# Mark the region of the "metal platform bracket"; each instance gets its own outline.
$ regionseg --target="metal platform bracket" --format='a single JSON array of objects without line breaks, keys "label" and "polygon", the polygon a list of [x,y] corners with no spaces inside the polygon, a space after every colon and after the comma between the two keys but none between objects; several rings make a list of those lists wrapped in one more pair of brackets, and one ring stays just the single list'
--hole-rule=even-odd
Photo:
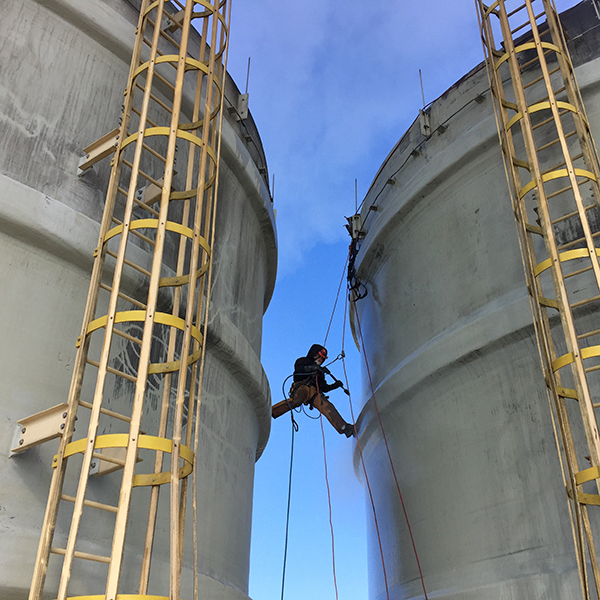
[{"label": "metal platform bracket", "polygon": [[64,430],[67,414],[67,403],[62,403],[55,406],[22,419],[18,421],[9,456],[21,453],[32,447],[61,436]]},{"label": "metal platform bracket", "polygon": [[82,175],[87,170],[97,162],[114,153],[118,142],[119,134],[119,129],[115,129],[83,149],[85,155],[80,161],[78,167],[78,175]]}]

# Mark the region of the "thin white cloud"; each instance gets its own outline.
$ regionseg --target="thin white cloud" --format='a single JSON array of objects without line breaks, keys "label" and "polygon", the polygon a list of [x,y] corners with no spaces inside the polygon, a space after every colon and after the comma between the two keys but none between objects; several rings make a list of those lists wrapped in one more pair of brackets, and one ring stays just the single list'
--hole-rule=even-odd
[{"label": "thin white cloud", "polygon": [[247,55],[251,55],[250,107],[262,137],[271,173],[276,175],[275,203],[278,211],[278,228],[280,248],[280,274],[290,273],[302,265],[302,254],[318,243],[338,241],[344,237],[343,216],[349,214],[353,206],[354,178],[358,178],[362,197],[382,161],[413,120],[422,104],[418,70],[422,69],[426,103],[434,100],[464,74],[482,60],[474,2],[470,0],[422,0],[418,2],[391,2],[384,0],[367,3],[356,0],[309,0],[299,3],[294,0],[258,0],[234,5],[230,70],[242,88],[244,84]]}]

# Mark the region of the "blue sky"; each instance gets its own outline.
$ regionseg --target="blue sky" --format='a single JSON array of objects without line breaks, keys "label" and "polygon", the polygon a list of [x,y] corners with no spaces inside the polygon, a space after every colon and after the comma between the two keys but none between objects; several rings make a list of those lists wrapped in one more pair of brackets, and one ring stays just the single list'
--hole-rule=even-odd
[{"label": "blue sky", "polygon": [[[269,378],[274,402],[282,399],[281,384],[292,371],[293,362],[313,343],[323,343],[349,246],[344,217],[354,213],[354,180],[358,179],[358,202],[362,200],[381,163],[418,114],[423,104],[418,72],[421,68],[426,104],[434,100],[483,59],[474,0],[371,0],[302,0],[233,1],[229,69],[241,90],[245,88],[247,60],[251,57],[249,106],[263,141],[270,172],[275,175],[275,203],[279,241],[279,275],[273,299],[265,316],[262,361]],[[334,599],[328,503],[324,473],[323,441],[320,423],[301,414],[297,418],[300,428],[296,436],[292,502],[285,598],[289,600]],[[271,440],[256,467],[250,594],[253,600],[280,599],[290,448],[290,419],[286,416],[272,422]],[[362,488],[354,473],[352,463],[353,443],[324,423],[335,545],[339,599],[362,600],[368,596],[366,522],[367,508]],[[348,332],[345,347],[355,410],[361,409],[361,360]],[[342,350],[343,293],[327,346],[331,358]],[[347,397],[339,390],[330,395],[345,418],[351,420]],[[343,375],[339,361],[331,369],[339,378]],[[559,11],[577,3],[557,1]]]}]

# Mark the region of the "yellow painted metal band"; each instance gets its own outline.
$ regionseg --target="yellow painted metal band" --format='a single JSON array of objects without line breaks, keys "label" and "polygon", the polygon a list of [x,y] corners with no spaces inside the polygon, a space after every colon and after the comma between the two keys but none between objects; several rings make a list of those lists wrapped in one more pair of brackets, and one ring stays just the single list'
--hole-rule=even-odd
[{"label": "yellow painted metal band", "polygon": [[155,8],[160,4],[159,0],[155,0],[154,2],[150,4],[146,11],[144,13],[144,17],[145,17]]},{"label": "yellow painted metal band", "polygon": [[557,301],[540,296],[538,299],[540,304],[547,307],[557,309],[557,311],[559,307]]},{"label": "yellow painted metal band", "polygon": [[[146,311],[140,310],[131,310],[129,311],[123,311],[115,313],[115,323],[134,322],[140,322],[145,320]],[[89,334],[107,325],[107,314],[90,322],[86,333]]]},{"label": "yellow painted metal band", "polygon": [[[137,594],[117,594],[116,600],[169,600],[168,596],[145,595]],[[106,594],[102,594],[100,595],[95,595],[75,596],[67,597],[66,600],[106,600]]]},{"label": "yellow painted metal band", "polygon": [[[528,50],[537,48],[535,42],[530,42],[515,47],[514,50],[515,54]],[[540,44],[542,48],[549,49],[554,51],[560,54],[560,49],[555,45],[551,43],[542,41]],[[506,52],[494,65],[494,68],[497,70],[502,64],[508,60],[510,56],[510,52]]]},{"label": "yellow painted metal band", "polygon": [[184,191],[179,191],[171,192],[169,199],[172,200],[183,200],[192,198],[196,196],[198,191],[196,188],[190,190]]},{"label": "yellow painted metal band", "polygon": [[[197,69],[202,71],[207,75],[209,71],[208,65],[198,60],[191,57],[186,57],[185,63]],[[179,55],[172,54],[174,55],[163,55],[156,58],[156,64],[165,63],[179,63]]]},{"label": "yellow painted metal band", "polygon": [[[171,472],[169,471],[153,474],[140,474],[135,476],[133,482],[133,487],[138,487],[169,484],[171,480]],[[192,472],[193,468],[191,464],[187,463],[179,469],[179,478],[181,479],[188,476]]]},{"label": "yellow painted metal band", "polygon": [[581,471],[575,474],[575,480],[578,485],[600,478],[600,469],[596,466]]},{"label": "yellow painted metal band", "polygon": [[527,161],[516,159],[518,158],[512,157],[512,162],[515,166],[526,169],[526,170],[531,171],[531,166]]},{"label": "yellow painted metal band", "polygon": [[211,12],[214,12],[215,9],[213,5],[212,5],[206,0],[193,0],[194,5],[198,4],[204,7]]},{"label": "yellow painted metal band", "polygon": [[[184,319],[165,313],[160,312],[156,312],[154,316],[154,322],[165,325],[175,327],[183,331],[185,330],[185,323]],[[134,322],[144,322],[146,317],[146,312],[142,310],[121,311],[115,314],[115,323]],[[87,334],[91,333],[96,330],[106,326],[107,320],[107,314],[89,323]],[[194,326],[192,326],[192,336],[200,343],[202,343],[202,333]]]},{"label": "yellow painted metal band", "polygon": [[[185,323],[184,319],[174,316],[170,314],[159,312],[155,312],[154,322],[165,325],[175,327],[183,331],[185,330]],[[202,334],[196,327],[192,325],[191,328],[191,335],[200,343],[202,343]]]},{"label": "yellow painted metal band", "polygon": [[[552,363],[552,368],[554,372],[565,366],[574,362],[574,356],[572,352],[570,352],[555,359]],[[580,349],[581,359],[586,359],[600,356],[600,345],[596,345]]]},{"label": "yellow painted metal band", "polygon": [[[228,31],[228,29],[225,17],[220,11],[215,11],[215,7],[206,0],[193,0],[194,5],[198,4],[204,7],[206,10],[201,13],[192,12],[192,19],[205,17],[207,14],[215,14],[219,20],[220,20],[225,31]],[[219,8],[222,8],[225,3],[220,1]]]},{"label": "yellow painted metal band", "polygon": [[[159,281],[159,287],[171,287],[183,285],[187,284],[189,281],[189,274],[185,275],[166,278],[161,278]],[[208,262],[206,262],[197,272],[196,276],[197,278],[203,275],[208,269]]]},{"label": "yellow painted metal band", "polygon": [[[181,362],[182,361],[178,360],[174,361],[162,363],[154,363],[150,365],[148,370],[149,374],[161,374],[179,371]],[[188,356],[187,365],[189,366],[196,362],[200,358],[201,354],[201,348],[196,351]]]},{"label": "yellow painted metal band", "polygon": [[552,369],[554,373],[561,368],[565,366],[574,362],[574,357],[573,353],[568,353],[563,355],[552,361]]},{"label": "yellow painted metal band", "polygon": [[584,348],[581,349],[581,353],[582,359],[586,359],[594,357],[600,356],[600,345],[595,345],[597,346],[592,346]]},{"label": "yellow painted metal band", "polygon": [[578,499],[581,504],[592,505],[600,506],[600,496],[592,494],[587,494],[579,492],[578,495]]},{"label": "yellow painted metal band", "polygon": [[523,112],[517,112],[509,121],[506,126],[507,130],[512,128],[512,127],[517,121],[521,120],[523,116]]},{"label": "yellow painted metal band", "polygon": [[[559,254],[560,263],[580,258],[584,258],[589,256],[589,252],[587,248],[582,248],[565,251]],[[536,266],[534,270],[534,275],[537,277],[541,273],[549,268],[552,264],[552,259],[548,258],[543,261]],[[600,247],[596,251],[597,255],[600,256]]]},{"label": "yellow painted metal band", "polygon": [[[159,451],[172,454],[172,440],[155,436],[141,434],[138,438],[138,448]],[[127,448],[129,440],[129,434],[104,434],[96,437],[94,450],[112,448]],[[65,449],[64,456],[66,458],[78,453],[84,453],[88,442],[88,438],[83,438],[68,444]],[[186,445],[180,444],[180,457],[185,461],[191,465],[194,457],[193,452]],[[58,459],[58,454],[53,457],[53,467]]]},{"label": "yellow painted metal band", "polygon": [[[151,127],[144,130],[144,137],[149,137],[161,135],[165,136],[169,136],[170,132],[170,127]],[[121,146],[121,150],[127,146],[134,141],[138,139],[139,135],[139,132],[135,132],[123,140]]]},{"label": "yellow painted metal band", "polygon": [[[569,176],[568,169],[556,169],[558,170],[551,171],[542,175],[542,182],[547,182],[556,179]],[[576,168],[575,167],[574,172],[576,176],[584,177],[586,179],[596,181],[597,179],[593,173],[584,169]],[[532,180],[520,190],[519,195],[520,199],[524,197],[526,193],[537,186],[536,180]]]},{"label": "yellow painted metal band", "polygon": [[[160,324],[178,328],[183,332],[185,328],[185,320],[166,313],[156,312],[154,316],[154,322]],[[121,311],[115,314],[115,323],[132,322],[144,322],[146,317],[146,312],[142,310]],[[149,364],[148,374],[161,374],[178,371],[180,367],[180,360],[171,362]],[[107,316],[105,315],[91,322],[88,327],[87,334],[106,326],[107,320]],[[195,339],[202,345],[203,339],[202,334],[199,329],[192,325],[191,328],[191,335]],[[197,361],[200,356],[199,350],[188,356],[187,365],[189,366]]]},{"label": "yellow painted metal band", "polygon": [[[545,101],[530,105],[527,109],[527,113],[531,114],[543,110],[551,110],[551,105],[549,101]],[[558,107],[572,112],[577,113],[577,110],[575,106],[569,103],[562,101],[557,101],[556,103]],[[519,111],[510,119],[507,125],[507,129],[510,129],[516,122],[520,121],[523,117],[523,113]]]},{"label": "yellow painted metal band", "polygon": [[518,107],[516,103],[512,102],[509,101],[505,99],[501,99],[501,104],[506,108],[508,108],[515,111],[515,112],[518,111]]},{"label": "yellow painted metal band", "polygon": [[[191,57],[186,57],[185,63],[190,66],[207,74],[209,73],[209,69],[207,65],[198,60]],[[179,55],[171,54],[169,55],[164,55],[160,56],[155,59],[155,64],[173,63],[178,64],[179,62]],[[132,77],[132,82],[143,72],[147,70],[149,66],[149,61],[146,61],[137,68],[135,70]]]},{"label": "yellow painted metal band", "polygon": [[488,17],[490,13],[492,13],[495,8],[499,6],[500,0],[496,0],[485,10],[484,14],[484,18],[486,18]]},{"label": "yellow painted metal band", "polygon": [[[193,240],[194,235],[192,229],[179,223],[171,221],[166,221],[166,229],[171,232],[178,233]],[[130,222],[129,230],[148,229],[158,229],[158,219],[139,219]],[[104,239],[104,243],[117,235],[122,233],[123,225],[121,224],[108,231]],[[210,246],[204,237],[198,235],[198,243],[210,256]]]},{"label": "yellow painted metal band", "polygon": [[[129,230],[148,229],[158,229],[158,219],[139,219],[130,222]],[[166,229],[173,232],[178,233],[187,237],[193,239],[193,230],[176,222],[168,221],[166,223]],[[105,242],[119,234],[121,234],[124,226],[121,224],[108,231],[104,239]]]},{"label": "yellow painted metal band", "polygon": [[[192,143],[201,148],[202,146],[202,142],[201,138],[184,130],[178,129],[176,131],[176,136],[181,139],[184,139]],[[171,131],[169,127],[149,127],[144,132],[144,137],[163,136],[169,136]],[[139,138],[139,132],[135,132],[126,138],[121,145],[121,150]],[[216,165],[216,155],[214,151],[210,146],[206,146],[206,151]]]},{"label": "yellow painted metal band", "polygon": [[562,397],[575,399],[578,400],[578,396],[576,390],[568,388],[564,388],[557,385],[556,390],[558,395]]}]

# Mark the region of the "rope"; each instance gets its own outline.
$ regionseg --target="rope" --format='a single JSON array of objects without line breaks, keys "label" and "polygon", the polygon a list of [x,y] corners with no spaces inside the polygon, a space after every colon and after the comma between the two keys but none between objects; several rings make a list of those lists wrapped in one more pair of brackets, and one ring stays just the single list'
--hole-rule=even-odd
[{"label": "rope", "polygon": [[328,327],[326,333],[324,341],[323,346],[326,346],[327,341],[336,309],[345,275],[346,269],[350,256],[349,254],[346,259],[346,262],[343,269],[336,297],[333,308]]},{"label": "rope", "polygon": [[298,425],[293,416],[293,411],[290,411],[292,429],[291,434],[291,443],[290,464],[289,473],[288,496],[287,504],[286,527],[285,534],[284,553],[282,575],[281,596],[281,600],[283,600],[284,596],[285,580],[287,557],[289,530],[290,510],[291,504],[292,476],[294,449],[294,444],[295,432],[298,431]]},{"label": "rope", "polygon": [[[389,589],[382,542],[373,494],[363,457],[362,446],[358,433],[356,438],[364,477],[368,492],[372,510],[377,536],[387,600],[390,600]],[[345,378],[346,390],[349,390],[349,384],[345,361],[345,338],[347,318],[348,300],[347,296],[344,307],[344,312],[342,334],[342,348],[339,358],[341,358]],[[331,523],[331,503],[329,493],[329,485],[327,477],[327,467],[325,449],[325,441],[322,420],[321,416],[321,424],[323,440],[326,480],[328,493],[330,516],[330,523],[332,534],[332,545],[334,577],[335,582],[335,557],[333,539],[333,527]],[[350,257],[350,250],[343,270],[341,279],[325,339],[324,346],[327,339],[331,325],[333,320],[346,270]],[[352,423],[356,422],[350,391],[348,392]],[[336,586],[336,599],[337,597],[337,584]]]},{"label": "rope", "polygon": [[429,599],[425,588],[424,579],[413,535],[408,516],[396,473],[380,413],[377,403],[370,370],[366,354],[364,342],[358,311],[354,311],[358,328],[358,331],[364,358],[374,405],[378,419],[387,454],[395,483],[401,503],[410,537],[423,590],[425,600]]},{"label": "rope", "polygon": [[[331,536],[332,556],[332,569],[336,600],[339,600],[336,571],[335,554],[335,543],[332,516],[332,509],[330,487],[328,477],[328,471],[326,451],[325,436],[322,413],[320,413],[320,423],[322,435],[325,479],[327,492],[329,512],[329,520]],[[318,383],[317,379],[317,392],[319,393]]]},{"label": "rope", "polygon": [[[373,494],[372,491],[364,460],[361,442],[357,432],[356,438],[362,469],[370,500],[377,537],[382,566],[382,568],[387,600],[390,600],[386,569],[382,543]],[[344,352],[345,346],[345,337],[347,317],[348,297],[346,299],[344,310],[344,314],[342,336],[342,352]],[[342,363],[346,386],[349,389],[348,377],[346,367],[345,360],[343,357]],[[352,422],[356,423],[351,395],[349,395],[349,402]]]}]

